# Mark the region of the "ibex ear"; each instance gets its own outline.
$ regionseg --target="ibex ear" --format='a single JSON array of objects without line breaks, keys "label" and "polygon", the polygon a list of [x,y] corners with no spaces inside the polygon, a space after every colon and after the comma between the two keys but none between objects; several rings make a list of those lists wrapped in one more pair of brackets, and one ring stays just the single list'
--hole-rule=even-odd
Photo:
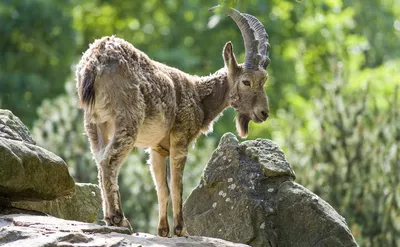
[{"label": "ibex ear", "polygon": [[229,72],[235,72],[239,67],[236,60],[233,50],[233,47],[231,42],[230,41],[226,43],[223,49],[223,57],[225,65]]}]

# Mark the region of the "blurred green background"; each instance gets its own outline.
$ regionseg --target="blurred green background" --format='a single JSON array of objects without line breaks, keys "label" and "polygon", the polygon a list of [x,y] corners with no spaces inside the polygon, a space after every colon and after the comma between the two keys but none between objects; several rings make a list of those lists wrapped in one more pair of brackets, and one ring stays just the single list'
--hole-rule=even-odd
[{"label": "blurred green background", "polygon": [[[360,246],[400,246],[400,91],[400,0],[269,0],[230,1],[202,0],[129,0],[70,0],[62,1],[40,0],[1,0],[0,8],[0,108],[10,109],[30,128],[38,144],[56,153],[66,160],[76,181],[96,183],[97,171],[91,156],[87,139],[83,134],[82,111],[77,109],[77,99],[73,71],[81,55],[96,38],[114,34],[129,41],[152,58],[189,73],[207,75],[223,67],[222,48],[226,41],[232,40],[238,60],[243,62],[244,50],[240,32],[232,20],[224,15],[210,13],[206,9],[219,3],[231,6],[256,16],[263,22],[270,37],[272,62],[268,69],[270,77],[265,88],[269,96],[272,115],[266,123],[250,126],[250,139],[259,137],[272,139],[281,146],[297,175],[297,181],[313,191],[330,203],[345,218]],[[143,150],[135,150],[128,158],[120,176],[120,187],[125,211],[135,230],[155,233],[158,213],[155,189],[146,162],[147,156]],[[234,113],[230,108],[214,126],[214,132],[200,138],[190,152],[184,178],[185,198],[198,182],[205,164],[222,134],[228,131],[234,132]]]}]

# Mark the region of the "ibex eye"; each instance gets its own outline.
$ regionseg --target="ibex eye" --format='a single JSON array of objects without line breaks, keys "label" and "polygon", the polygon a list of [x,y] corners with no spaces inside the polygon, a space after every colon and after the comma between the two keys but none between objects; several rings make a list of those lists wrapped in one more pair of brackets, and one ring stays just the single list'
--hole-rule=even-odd
[{"label": "ibex eye", "polygon": [[250,81],[246,80],[243,80],[242,83],[246,86],[250,86],[251,85]]}]

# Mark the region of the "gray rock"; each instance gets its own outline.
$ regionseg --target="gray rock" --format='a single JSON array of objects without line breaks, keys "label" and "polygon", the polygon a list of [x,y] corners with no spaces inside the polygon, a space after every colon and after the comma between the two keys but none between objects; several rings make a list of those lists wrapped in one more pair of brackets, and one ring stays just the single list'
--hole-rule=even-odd
[{"label": "gray rock", "polygon": [[245,247],[246,245],[233,243],[223,240],[213,238],[201,237],[192,237],[167,238],[157,237],[149,234],[141,233],[130,235],[127,229],[123,228],[102,226],[74,221],[68,221],[52,217],[40,216],[16,215],[0,216],[0,246],[28,246],[32,247],[47,246],[89,246],[106,247],[110,246],[117,247],[119,246],[150,247],[164,246],[169,247]]},{"label": "gray rock", "polygon": [[[340,215],[326,202],[302,186],[292,182],[286,182],[281,184],[277,196],[278,200],[277,209],[277,224],[280,236],[279,246],[335,246],[339,247],[344,246],[356,246],[355,241],[348,228],[344,218]],[[290,227],[286,227],[293,225],[297,228]]]},{"label": "gray rock", "polygon": [[93,184],[76,183],[75,188],[76,193],[72,196],[68,196],[49,201],[44,201],[30,202],[26,201],[12,202],[11,206],[15,208],[37,211],[60,218],[69,220],[73,220],[85,222],[94,222],[98,213],[100,209],[101,203],[101,197],[100,190],[98,186]]},{"label": "gray rock", "polygon": [[332,207],[317,196],[303,187],[293,182],[295,175],[281,149],[272,141],[259,139],[252,141],[247,141],[240,144],[233,134],[229,133],[222,137],[219,145],[206,166],[200,183],[192,192],[184,204],[184,215],[187,231],[190,235],[197,235],[220,238],[230,241],[244,243],[253,246],[356,246],[357,245],[344,220]]},{"label": "gray rock", "polygon": [[295,175],[293,170],[291,168],[289,163],[286,159],[282,150],[275,143],[270,140],[258,139],[254,141],[246,141],[241,144],[241,148],[244,148],[244,154],[253,159],[259,163],[265,175],[270,177],[287,175],[293,177],[295,180]]},{"label": "gray rock", "polygon": [[11,111],[2,109],[0,109],[0,137],[21,141],[23,141],[34,145],[36,144],[32,137],[31,136],[29,131],[27,127],[21,122],[19,118],[13,115]]},{"label": "gray rock", "polygon": [[50,200],[61,196],[72,195],[75,190],[75,186],[73,178],[69,174],[68,169],[65,163],[61,158],[50,152],[40,147],[36,146],[27,129],[20,121],[17,117],[13,116],[10,111],[0,110],[0,196],[10,201],[21,200]]}]

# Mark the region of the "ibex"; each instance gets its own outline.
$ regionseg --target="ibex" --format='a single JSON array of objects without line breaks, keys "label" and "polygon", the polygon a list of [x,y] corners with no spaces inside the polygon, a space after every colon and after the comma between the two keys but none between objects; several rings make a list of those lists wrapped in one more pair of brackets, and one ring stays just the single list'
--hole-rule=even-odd
[{"label": "ibex", "polygon": [[167,218],[169,191],[167,179],[166,158],[170,156],[170,186],[173,209],[174,235],[184,236],[184,222],[182,214],[182,178],[189,146],[200,134],[210,131],[214,121],[229,105],[237,111],[236,126],[238,133],[241,137],[247,137],[249,120],[260,123],[266,120],[269,114],[268,101],[264,86],[268,76],[266,69],[270,61],[268,55],[269,44],[267,34],[261,22],[253,16],[241,13],[232,8],[227,10],[227,14],[236,22],[243,36],[245,48],[245,61],[242,65],[237,63],[231,42],[227,42],[223,49],[224,68],[209,76],[200,77],[187,74],[181,71],[150,59],[147,55],[124,40],[113,36],[95,40],[84,54],[77,67],[76,76],[76,83],[80,104],[84,111],[84,119],[85,129],[98,170],[99,185],[102,192],[104,219],[108,225],[125,227],[133,231],[123,212],[117,179],[122,162],[130,151],[135,147],[143,147],[150,148],[150,167],[157,192],[159,208],[158,236],[169,236],[169,226]]}]

